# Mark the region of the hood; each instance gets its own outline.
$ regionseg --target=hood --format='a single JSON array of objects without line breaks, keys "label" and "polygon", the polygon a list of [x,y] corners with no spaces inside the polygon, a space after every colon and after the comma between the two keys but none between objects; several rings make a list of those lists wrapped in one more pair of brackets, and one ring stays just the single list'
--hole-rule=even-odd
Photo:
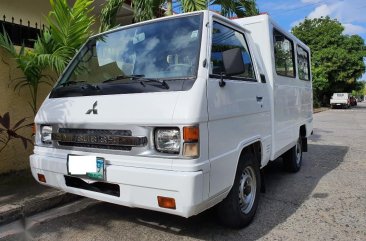
[{"label": "hood", "polygon": [[140,125],[149,124],[157,124],[172,123],[173,114],[178,99],[181,92],[177,91],[175,92],[160,92],[150,93],[128,94],[109,95],[56,98],[47,98],[42,105],[37,114],[35,119],[35,123],[40,124],[59,124],[76,125],[92,123],[95,126],[101,126],[107,124],[112,126],[117,125],[121,125],[136,124]]}]

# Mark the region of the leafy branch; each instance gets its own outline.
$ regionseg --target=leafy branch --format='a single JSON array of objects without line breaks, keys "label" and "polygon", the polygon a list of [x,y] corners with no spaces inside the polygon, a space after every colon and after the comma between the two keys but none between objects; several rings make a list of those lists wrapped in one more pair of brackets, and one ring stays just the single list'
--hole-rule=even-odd
[{"label": "leafy branch", "polygon": [[12,140],[16,139],[20,139],[25,149],[27,149],[28,145],[28,143],[32,145],[33,144],[32,140],[21,135],[16,132],[24,128],[28,128],[32,126],[34,124],[30,123],[25,123],[27,119],[28,118],[23,118],[15,123],[11,128],[11,124],[9,112],[7,112],[3,115],[0,115],[0,143],[2,143],[2,147],[0,147],[0,153],[2,152],[9,143]]}]

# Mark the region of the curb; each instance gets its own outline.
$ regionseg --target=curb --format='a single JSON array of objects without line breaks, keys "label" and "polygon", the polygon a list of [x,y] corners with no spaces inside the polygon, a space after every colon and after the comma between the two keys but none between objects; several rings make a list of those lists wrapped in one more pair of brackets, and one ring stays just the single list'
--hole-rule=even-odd
[{"label": "curb", "polygon": [[22,218],[27,216],[47,210],[82,198],[81,196],[76,195],[57,190],[53,190],[25,200],[25,201],[19,204],[7,204],[0,207],[0,226]]},{"label": "curb", "polygon": [[319,113],[325,111],[329,110],[329,108],[325,107],[320,107],[318,108],[314,108],[313,110],[313,114]]}]

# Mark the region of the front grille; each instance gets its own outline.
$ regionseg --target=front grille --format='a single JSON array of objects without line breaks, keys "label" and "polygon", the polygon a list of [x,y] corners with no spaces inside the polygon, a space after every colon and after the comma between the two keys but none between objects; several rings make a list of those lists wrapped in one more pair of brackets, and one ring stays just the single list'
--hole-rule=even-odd
[{"label": "front grille", "polygon": [[147,143],[147,137],[136,137],[132,136],[132,132],[129,130],[117,130],[95,129],[80,129],[64,128],[60,128],[57,133],[52,133],[52,140],[57,141],[60,146],[76,147],[89,148],[94,148],[112,150],[117,150],[130,151],[132,147],[145,146]]},{"label": "front grille", "polygon": [[82,129],[64,128],[60,128],[59,131],[59,133],[70,134],[76,134],[95,135],[111,135],[128,136],[132,136],[132,132],[129,130],[115,130],[97,129]]},{"label": "front grille", "polygon": [[80,143],[70,142],[58,142],[59,145],[63,146],[76,147],[89,148],[93,148],[110,150],[114,150],[131,151],[132,149],[132,147],[128,146],[115,146],[109,145],[91,144]]}]

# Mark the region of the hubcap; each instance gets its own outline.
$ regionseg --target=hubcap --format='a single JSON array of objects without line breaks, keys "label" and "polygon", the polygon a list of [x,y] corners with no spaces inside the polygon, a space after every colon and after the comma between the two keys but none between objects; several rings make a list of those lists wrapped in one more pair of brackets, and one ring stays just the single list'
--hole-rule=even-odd
[{"label": "hubcap", "polygon": [[244,170],[241,175],[240,179],[239,192],[239,202],[240,208],[242,213],[247,214],[250,212],[253,206],[255,200],[256,192],[256,178],[254,170],[252,167],[248,166]]}]

